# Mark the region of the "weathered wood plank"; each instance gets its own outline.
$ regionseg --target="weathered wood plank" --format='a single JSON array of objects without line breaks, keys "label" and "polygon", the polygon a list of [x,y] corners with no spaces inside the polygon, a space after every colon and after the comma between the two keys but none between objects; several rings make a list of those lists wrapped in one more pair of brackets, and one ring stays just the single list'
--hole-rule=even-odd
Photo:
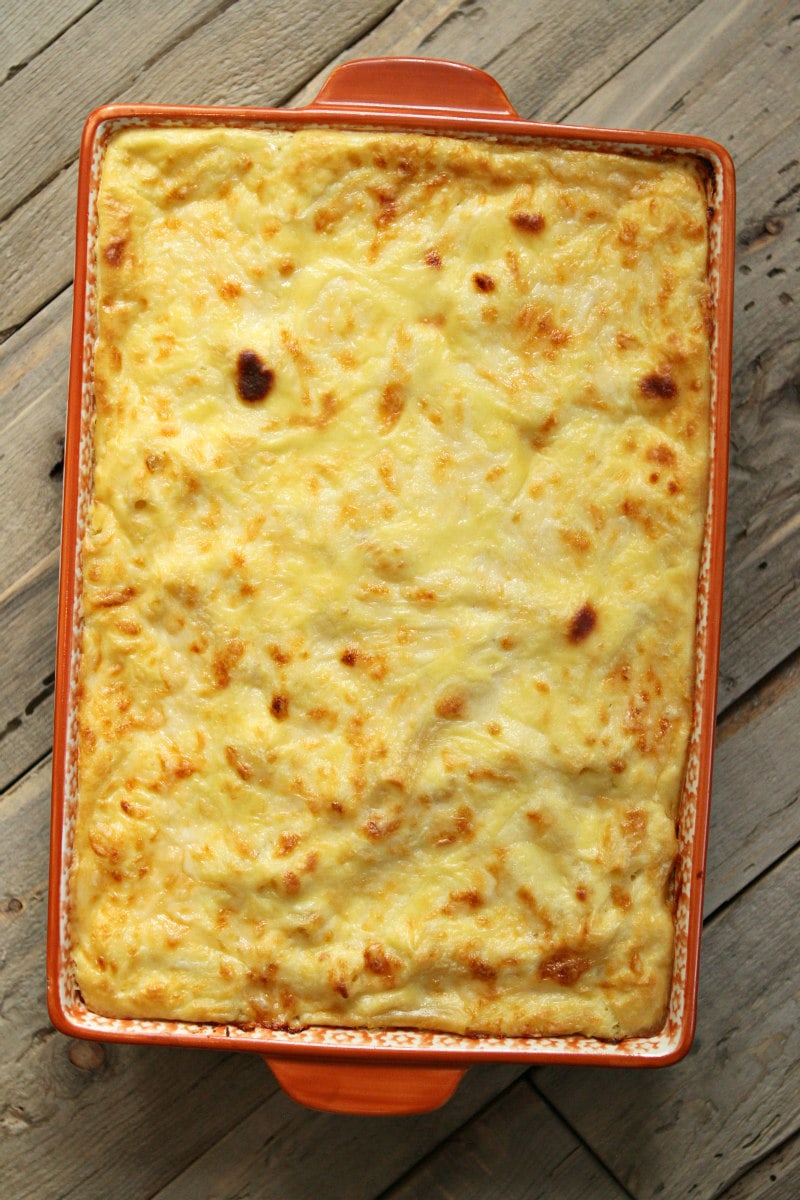
[{"label": "weathered wood plank", "polygon": [[139,69],[224,7],[224,0],[178,0],[166,7],[157,0],[131,0],[123,5],[103,0],[0,88],[4,117],[0,139],[0,216],[4,216],[74,159],[85,114],[131,81]]},{"label": "weathered wood plank", "polygon": [[627,1194],[526,1082],[521,1082],[498,1099],[481,1116],[466,1124],[396,1186],[388,1190],[382,1200],[517,1200],[622,1200]]},{"label": "weathered wood plank", "polygon": [[60,0],[56,5],[50,0],[8,0],[4,6],[2,23],[0,27],[0,85],[10,75],[16,73],[39,52],[59,36],[70,24],[79,19],[97,0]]},{"label": "weathered wood plank", "polygon": [[470,1071],[450,1101],[440,1110],[419,1116],[380,1119],[351,1117],[305,1110],[278,1092],[151,1200],[193,1200],[201,1194],[227,1200],[261,1197],[268,1179],[269,1195],[301,1200],[371,1200],[512,1083],[522,1073],[520,1067],[494,1065]]},{"label": "weathered wood plank", "polygon": [[689,1058],[669,1070],[637,1071],[540,1069],[534,1073],[535,1085],[638,1200],[712,1199],[745,1170],[796,1132],[800,1122],[800,976],[796,951],[796,917],[800,895],[800,848],[743,893],[708,924],[704,937],[697,1040]]},{"label": "weathered wood plank", "polygon": [[762,1160],[721,1195],[718,1200],[796,1200],[800,1193],[800,1135],[796,1135]]},{"label": "weathered wood plank", "polygon": [[0,792],[48,751],[52,743],[58,568],[58,552],[54,549],[0,598],[0,625],[4,632],[0,642],[0,678],[4,681],[0,693]]},{"label": "weathered wood plank", "polygon": [[800,725],[800,656],[795,658],[737,705],[720,721],[717,736],[704,911],[709,915],[759,875],[800,838],[800,741],[795,734]]},{"label": "weathered wood plank", "polygon": [[70,1195],[86,1200],[137,1200],[156,1191],[211,1143],[231,1129],[276,1089],[271,1075],[256,1056],[90,1044],[62,1037],[50,1027],[45,1007],[44,951],[50,767],[48,759],[3,797],[0,807],[0,1018],[0,1156],[4,1195],[19,1200],[55,1200]]},{"label": "weathered wood plank", "polygon": [[76,155],[81,126],[88,110],[113,97],[213,103],[229,102],[260,103],[266,91],[277,89],[279,97],[287,94],[327,59],[332,37],[346,41],[361,34],[392,7],[391,0],[342,0],[335,8],[321,9],[309,0],[276,0],[266,20],[259,0],[241,0],[231,7],[232,0],[182,0],[165,8],[158,0],[130,0],[123,6],[104,0],[0,90],[6,113],[0,145],[0,215],[5,215],[67,165]]}]

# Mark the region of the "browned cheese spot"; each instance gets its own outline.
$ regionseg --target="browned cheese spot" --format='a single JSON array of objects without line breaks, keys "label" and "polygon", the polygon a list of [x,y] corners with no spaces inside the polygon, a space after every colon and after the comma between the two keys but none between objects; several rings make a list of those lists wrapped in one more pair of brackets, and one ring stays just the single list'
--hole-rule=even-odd
[{"label": "browned cheese spot", "polygon": [[494,279],[488,274],[480,272],[476,272],[472,277],[475,288],[480,292],[485,293],[489,293],[494,291],[496,287]]},{"label": "browned cheese spot", "polygon": [[283,694],[278,693],[273,695],[270,706],[270,710],[273,717],[277,720],[283,720],[287,718],[289,714],[289,697]]},{"label": "browned cheese spot", "polygon": [[368,971],[378,976],[391,978],[402,965],[400,960],[379,943],[372,943],[365,948],[363,955],[365,965]]},{"label": "browned cheese spot", "polygon": [[450,845],[460,840],[471,840],[474,834],[473,811],[465,804],[460,806],[454,817],[452,825],[444,830],[436,839],[435,844],[439,846]]},{"label": "browned cheese spot", "polygon": [[405,405],[405,401],[401,385],[397,383],[390,383],[384,387],[379,404],[379,414],[381,422],[385,430],[393,428],[399,420]]},{"label": "browned cheese spot", "polygon": [[340,979],[334,979],[331,983],[333,990],[337,992],[342,998],[347,999],[349,998],[349,991],[344,981]]},{"label": "browned cheese spot", "polygon": [[618,885],[612,885],[610,892],[612,903],[618,908],[624,911],[630,910],[632,903],[631,897],[628,891]]},{"label": "browned cheese spot", "polygon": [[540,964],[538,973],[542,980],[552,980],[566,986],[573,986],[589,968],[591,964],[589,960],[575,949],[565,946],[558,949]]},{"label": "browned cheese spot", "polygon": [[376,223],[380,227],[384,227],[394,221],[397,215],[398,205],[397,197],[392,194],[387,192],[379,191],[377,196],[380,207],[380,212]]},{"label": "browned cheese spot", "polygon": [[119,266],[122,262],[126,247],[126,240],[123,238],[115,238],[106,247],[104,251],[104,257],[109,265],[115,267]]},{"label": "browned cheese spot", "polygon": [[591,603],[587,602],[579,608],[570,620],[567,636],[569,641],[574,644],[580,643],[588,637],[597,626],[597,613]]},{"label": "browned cheese spot", "polygon": [[442,260],[440,254],[434,249],[429,249],[424,256],[424,260],[427,265],[438,270],[442,265]]},{"label": "browned cheese spot", "polygon": [[267,647],[268,653],[271,659],[278,664],[283,665],[290,663],[292,659],[291,653],[283,649],[277,644],[272,643]]},{"label": "browned cheese spot", "polygon": [[618,758],[611,761],[610,766],[612,773],[617,774],[625,773],[627,763],[622,758]]},{"label": "browned cheese spot", "polygon": [[468,966],[470,973],[476,978],[488,982],[496,980],[497,976],[497,970],[489,963],[477,955],[471,955],[468,960]]},{"label": "browned cheese spot", "polygon": [[357,649],[348,647],[344,650],[340,656],[340,662],[344,665],[350,667],[355,666],[358,660],[358,653]]},{"label": "browned cheese spot", "polygon": [[136,594],[136,589],[132,586],[127,586],[117,589],[110,589],[99,592],[94,599],[95,605],[99,607],[117,607],[125,604],[131,600]]},{"label": "browned cheese spot", "polygon": [[443,719],[458,719],[464,715],[466,703],[466,698],[463,692],[457,690],[453,690],[444,694],[437,702],[435,706],[435,711],[437,716]]},{"label": "browned cheese spot", "polygon": [[484,897],[476,888],[463,891],[450,893],[449,901],[453,904],[462,904],[474,909],[482,906],[484,902]]},{"label": "browned cheese spot", "polygon": [[575,892],[576,898],[581,902],[585,902],[587,898],[588,894],[587,889],[582,885],[577,887]]},{"label": "browned cheese spot", "polygon": [[212,671],[216,686],[221,689],[229,686],[232,670],[242,657],[245,651],[245,644],[241,639],[233,638],[228,640],[222,649],[215,654],[212,664]]},{"label": "browned cheese spot", "polygon": [[247,781],[252,775],[252,769],[248,763],[244,760],[236,748],[231,745],[226,745],[225,750],[225,756],[228,763],[243,781]]},{"label": "browned cheese spot", "polygon": [[370,840],[379,841],[389,836],[399,828],[401,821],[399,817],[391,817],[384,813],[376,812],[369,816],[362,827],[364,833]]},{"label": "browned cheese spot", "polygon": [[221,297],[226,300],[231,301],[239,297],[243,292],[243,286],[238,280],[230,278],[225,280],[219,287],[218,290]]},{"label": "browned cheese spot", "polygon": [[300,842],[300,835],[294,832],[284,832],[279,835],[276,847],[275,852],[278,857],[284,857],[291,853]]},{"label": "browned cheese spot", "polygon": [[166,460],[166,456],[158,453],[149,453],[145,459],[145,465],[149,473],[155,473],[163,466]]},{"label": "browned cheese spot", "polygon": [[648,449],[645,456],[648,461],[668,466],[674,466],[677,460],[675,452],[667,443],[660,443],[655,446]]},{"label": "browned cheese spot", "polygon": [[639,390],[641,394],[649,399],[673,399],[677,394],[677,385],[670,375],[665,373],[651,373],[639,381]]},{"label": "browned cheese spot", "polygon": [[236,374],[236,383],[238,394],[243,401],[250,402],[257,402],[263,400],[268,394],[274,385],[274,372],[264,364],[256,352],[249,350],[243,350],[238,354]]},{"label": "browned cheese spot", "polygon": [[545,217],[540,213],[531,213],[520,211],[511,214],[510,219],[513,226],[521,232],[533,234],[541,232],[545,226]]}]

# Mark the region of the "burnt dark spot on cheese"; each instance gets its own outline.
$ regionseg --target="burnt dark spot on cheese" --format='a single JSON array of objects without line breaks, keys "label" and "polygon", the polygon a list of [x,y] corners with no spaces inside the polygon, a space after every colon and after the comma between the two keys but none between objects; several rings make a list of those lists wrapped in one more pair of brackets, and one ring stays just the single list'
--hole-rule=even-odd
[{"label": "burnt dark spot on cheese", "polygon": [[680,490],[678,483],[674,479],[670,479],[667,484],[667,490],[670,495],[676,495]]},{"label": "burnt dark spot on cheese", "polygon": [[568,628],[567,635],[569,641],[574,644],[584,641],[596,628],[598,620],[597,612],[591,603],[587,602],[580,607],[571,618]]},{"label": "burnt dark spot on cheese", "polygon": [[405,407],[405,402],[402,385],[394,382],[386,385],[383,389],[379,403],[379,415],[382,426],[386,430],[393,428],[399,420]]},{"label": "burnt dark spot on cheese", "polygon": [[349,998],[349,991],[347,986],[343,980],[339,979],[332,982],[332,987],[342,998],[347,999]]},{"label": "burnt dark spot on cheese", "polygon": [[521,232],[531,234],[540,233],[544,228],[546,223],[544,216],[540,213],[531,213],[524,211],[518,211],[512,213],[510,217],[510,221],[515,228]]},{"label": "burnt dark spot on cheese", "polygon": [[104,257],[106,261],[110,266],[117,267],[121,265],[125,254],[126,246],[126,239],[122,238],[116,238],[109,242],[104,251]]},{"label": "burnt dark spot on cheese", "polygon": [[113,589],[107,589],[100,592],[94,597],[94,602],[97,607],[104,607],[104,608],[121,606],[129,602],[137,594],[136,589],[129,585],[124,587]]},{"label": "burnt dark spot on cheese", "polygon": [[641,394],[649,399],[673,399],[677,394],[677,385],[672,377],[666,372],[654,372],[641,379],[639,383],[639,390]]},{"label": "burnt dark spot on cheese", "polygon": [[262,400],[268,395],[274,384],[274,371],[265,365],[257,353],[251,350],[243,350],[238,354],[236,372],[236,385],[239,396],[244,402],[258,402]]},{"label": "burnt dark spot on cheese", "polygon": [[340,662],[344,665],[350,667],[355,666],[358,660],[358,651],[354,648],[349,647],[344,650],[340,656]]},{"label": "burnt dark spot on cheese", "polygon": [[466,704],[466,698],[464,692],[457,690],[451,690],[440,697],[435,706],[436,715],[443,719],[457,719],[464,715]]},{"label": "burnt dark spot on cheese", "polygon": [[436,269],[440,269],[442,265],[442,259],[439,253],[435,249],[431,249],[426,252],[424,259],[425,263],[429,266]]},{"label": "burnt dark spot on cheese", "polygon": [[289,698],[285,694],[277,693],[273,695],[270,705],[270,711],[273,717],[277,720],[283,720],[287,718],[289,714]]},{"label": "burnt dark spot on cheese", "polygon": [[573,986],[591,966],[590,960],[576,950],[568,946],[564,946],[557,949],[540,964],[538,973],[541,980],[551,980],[565,986]]},{"label": "burnt dark spot on cheese", "polygon": [[473,283],[477,291],[484,293],[489,293],[495,291],[496,284],[493,278],[488,274],[480,272],[476,272],[472,277]]},{"label": "burnt dark spot on cheese", "polygon": [[365,967],[371,973],[386,978],[393,977],[402,964],[398,958],[379,943],[372,943],[364,949],[363,956]]}]

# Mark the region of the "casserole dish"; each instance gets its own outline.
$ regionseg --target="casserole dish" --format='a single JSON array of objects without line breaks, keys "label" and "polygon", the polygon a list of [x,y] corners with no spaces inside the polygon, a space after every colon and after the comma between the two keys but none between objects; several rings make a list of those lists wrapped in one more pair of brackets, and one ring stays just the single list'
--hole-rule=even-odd
[{"label": "casserole dish", "polygon": [[[444,1102],[468,1064],[493,1060],[622,1065],[666,1064],[684,1055],[693,1035],[717,674],[724,535],[733,240],[733,173],[725,151],[701,139],[668,135],[545,126],[519,119],[495,81],[470,67],[427,60],[392,59],[350,63],[336,71],[313,104],[298,111],[192,109],[126,106],[99,109],[87,122],[81,154],[75,311],[67,439],[54,760],[53,823],[48,964],[50,1010],[55,1024],[66,1033],[98,1039],[192,1044],[262,1053],[287,1091],[301,1101],[342,1111],[417,1112]],[[675,869],[675,941],[671,993],[666,1023],[659,1033],[612,1042],[585,1036],[519,1037],[472,1037],[423,1030],[311,1027],[297,1031],[189,1021],[102,1016],[86,1007],[78,988],[71,949],[69,882],[74,843],[78,758],[77,705],[79,686],[82,577],[80,551],[91,500],[92,476],[93,361],[97,323],[97,191],[105,147],[112,132],[139,125],[188,125],[299,129],[305,126],[436,133],[614,152],[666,160],[679,154],[699,159],[710,182],[709,263],[713,312],[710,469],[696,624],[695,695],[688,759],[678,818],[679,853]],[[650,379],[657,396],[667,384],[657,376]]]}]

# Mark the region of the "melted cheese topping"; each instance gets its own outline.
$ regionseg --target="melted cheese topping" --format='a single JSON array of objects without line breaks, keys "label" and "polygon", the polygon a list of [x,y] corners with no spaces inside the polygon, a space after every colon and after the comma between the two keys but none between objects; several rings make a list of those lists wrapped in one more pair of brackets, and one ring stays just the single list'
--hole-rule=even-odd
[{"label": "melted cheese topping", "polygon": [[99,205],[94,502],[84,548],[78,823],[72,884],[75,964],[85,1003],[103,1014],[276,1025],[409,1026],[468,1032],[622,1035],[652,1031],[664,1020],[674,933],[667,893],[691,712],[696,585],[706,497],[709,383],[706,190],[693,163],[404,134],[136,128],[115,135],[105,156]]}]

